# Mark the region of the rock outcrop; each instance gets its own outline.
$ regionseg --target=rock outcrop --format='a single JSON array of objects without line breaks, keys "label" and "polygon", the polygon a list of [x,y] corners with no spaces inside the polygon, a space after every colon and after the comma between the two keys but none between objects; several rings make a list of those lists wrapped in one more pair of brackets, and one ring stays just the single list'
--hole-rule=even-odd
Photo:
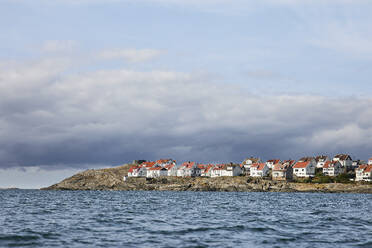
[{"label": "rock outcrop", "polygon": [[128,178],[124,182],[123,177],[127,175],[130,165],[125,165],[107,169],[92,170],[88,170],[75,175],[49,187],[42,190],[147,190],[170,191],[223,191],[228,192],[232,191],[237,192],[316,192],[339,193],[372,193],[372,184],[351,183],[349,184],[334,183],[324,184],[302,183],[279,182],[270,180],[254,179],[247,177],[229,177],[207,178],[202,177],[192,178],[168,177],[152,179],[140,178]]}]

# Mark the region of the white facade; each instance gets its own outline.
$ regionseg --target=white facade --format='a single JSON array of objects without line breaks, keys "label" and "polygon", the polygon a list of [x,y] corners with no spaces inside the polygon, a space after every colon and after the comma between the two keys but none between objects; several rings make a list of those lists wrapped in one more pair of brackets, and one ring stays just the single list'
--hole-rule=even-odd
[{"label": "white facade", "polygon": [[273,165],[276,164],[280,162],[280,160],[276,159],[272,160],[268,160],[266,163],[266,164],[270,170],[271,169],[275,166]]},{"label": "white facade", "polygon": [[132,167],[134,168],[130,168],[130,170],[128,172],[128,177],[145,177],[146,175],[146,168],[142,167]]},{"label": "white facade", "polygon": [[239,166],[231,165],[226,165],[224,169],[222,170],[221,171],[221,176],[238,176],[242,174],[242,170]]},{"label": "white facade", "polygon": [[211,171],[211,177],[218,177],[222,176],[222,168],[213,168]]},{"label": "white facade", "polygon": [[372,165],[372,159],[371,157],[368,161],[368,165]]},{"label": "white facade", "polygon": [[328,156],[319,156],[318,158],[317,156],[316,163],[316,168],[323,168],[323,167],[327,161],[331,161],[330,160]]},{"label": "white facade", "polygon": [[351,168],[352,166],[353,161],[352,160],[350,156],[345,154],[339,154],[341,155],[336,155],[333,159],[333,161],[337,161],[341,163],[342,167],[347,168]]},{"label": "white facade", "polygon": [[323,174],[329,176],[336,176],[343,173],[345,170],[341,165],[339,162],[334,162],[332,163],[328,162],[328,164],[327,162],[323,168]]},{"label": "white facade", "polygon": [[245,159],[242,164],[242,168],[243,167],[245,172],[248,174],[249,174],[250,169],[251,165],[255,163],[259,163],[261,162],[260,158],[256,158],[250,157],[252,158]]},{"label": "white facade", "polygon": [[194,177],[201,176],[201,169],[197,167],[196,163],[194,162],[184,162],[177,170],[176,175],[179,177]]},{"label": "white facade", "polygon": [[253,177],[264,177],[268,175],[269,169],[267,165],[265,164],[261,164],[257,165],[252,165],[250,169],[250,176]]},{"label": "white facade", "polygon": [[201,168],[199,167],[201,169],[200,174],[200,176],[211,177],[211,173],[213,169],[216,166],[209,164],[211,165],[202,165]]},{"label": "white facade", "polygon": [[356,174],[356,178],[355,181],[372,181],[372,165],[361,165],[360,167],[355,170]]},{"label": "white facade", "polygon": [[151,168],[147,170],[147,172],[146,177],[149,178],[154,178],[166,176],[168,175],[168,170],[164,168],[158,167],[154,168]]},{"label": "white facade", "polygon": [[168,172],[167,176],[177,176],[177,166],[175,165],[169,165],[164,167],[166,168]]},{"label": "white facade", "polygon": [[316,167],[315,163],[309,161],[307,162],[298,162],[294,165],[293,170],[293,174],[297,177],[314,177],[315,175],[315,167]]}]

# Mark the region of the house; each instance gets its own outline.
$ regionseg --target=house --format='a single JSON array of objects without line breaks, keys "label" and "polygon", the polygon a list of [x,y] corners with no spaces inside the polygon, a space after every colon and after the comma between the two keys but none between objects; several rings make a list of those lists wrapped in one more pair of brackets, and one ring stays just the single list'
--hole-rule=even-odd
[{"label": "house", "polygon": [[372,165],[372,156],[368,161],[368,165]]},{"label": "house", "polygon": [[280,163],[280,160],[278,159],[271,159],[273,160],[269,160],[266,162],[266,166],[267,165],[269,169],[272,169],[275,163],[276,164]]},{"label": "house", "polygon": [[282,162],[282,164],[287,165],[293,167],[295,163],[295,160],[286,160]]},{"label": "house", "polygon": [[200,176],[201,174],[201,169],[197,167],[196,163],[194,162],[190,162],[190,161],[188,162],[184,162],[177,170],[177,176],[180,177],[193,177]]},{"label": "house", "polygon": [[309,161],[315,164],[314,165],[316,164],[315,158],[313,157],[303,157],[299,159],[298,162],[307,162]]},{"label": "house", "polygon": [[222,176],[222,172],[224,164],[217,164],[211,171],[211,177],[218,177]]},{"label": "house", "polygon": [[146,168],[147,169],[153,167],[156,163],[157,162],[153,162],[147,161],[149,162],[144,162],[140,164],[140,166]]},{"label": "house", "polygon": [[255,163],[251,165],[250,170],[250,176],[253,177],[264,177],[268,175],[269,169],[266,163]]},{"label": "house", "polygon": [[164,166],[172,164],[176,165],[176,161],[171,159],[160,159],[156,161],[155,166],[166,167]]},{"label": "house", "polygon": [[198,167],[201,171],[201,176],[207,177],[211,177],[211,173],[212,169],[216,166],[212,164],[199,164]]},{"label": "house", "polygon": [[356,174],[356,178],[355,181],[366,181],[371,182],[372,180],[372,164],[363,164],[365,165],[361,165],[355,170]]},{"label": "house", "polygon": [[316,157],[315,156],[316,168],[323,168],[323,167],[327,161],[330,161],[329,157],[325,155],[320,155]]},{"label": "house", "polygon": [[177,167],[176,165],[172,163],[173,164],[169,164],[163,167],[166,169],[167,169],[168,173],[167,177],[168,176],[177,176]]},{"label": "house", "polygon": [[359,165],[367,164],[366,163],[366,162],[362,160],[361,160],[357,159],[359,160],[354,160],[352,163],[352,168],[355,169],[359,167]]},{"label": "house", "polygon": [[222,167],[223,168],[221,172],[221,176],[240,176],[242,173],[242,169],[239,165],[235,165],[231,163],[229,164],[227,164]]},{"label": "house", "polygon": [[166,176],[168,175],[168,170],[165,168],[158,166],[154,167],[152,167],[148,169],[147,169],[146,173],[146,177],[149,178],[154,178]]},{"label": "house", "polygon": [[316,168],[315,162],[315,158],[314,160],[313,158],[314,162],[313,164],[312,160],[304,161],[298,161],[293,167],[293,175],[297,177],[314,177],[315,175],[315,166]]},{"label": "house", "polygon": [[292,168],[293,162],[287,162],[285,163],[280,163],[274,164],[272,171],[272,179],[275,180],[286,180],[284,181],[292,180],[293,178],[293,166]]},{"label": "house", "polygon": [[260,158],[257,158],[251,157],[246,159],[242,162],[241,167],[247,176],[248,175],[249,175],[250,168],[252,164],[259,163],[261,162]]},{"label": "house", "polygon": [[336,176],[345,172],[345,168],[343,167],[339,161],[328,161],[324,164],[323,169],[323,174],[329,176]]},{"label": "house", "polygon": [[140,170],[142,169],[142,171],[146,171],[143,168],[144,167],[138,166],[132,166],[128,171],[128,177],[139,177],[140,175]]},{"label": "house", "polygon": [[333,159],[333,161],[339,161],[343,167],[347,169],[351,169],[352,167],[353,160],[352,159],[350,156],[351,155],[345,154],[340,154],[336,155]]},{"label": "house", "polygon": [[148,162],[144,162],[139,165],[143,168],[143,175],[141,176],[147,177],[147,170],[150,168],[154,167],[156,163],[157,162],[146,161]]}]

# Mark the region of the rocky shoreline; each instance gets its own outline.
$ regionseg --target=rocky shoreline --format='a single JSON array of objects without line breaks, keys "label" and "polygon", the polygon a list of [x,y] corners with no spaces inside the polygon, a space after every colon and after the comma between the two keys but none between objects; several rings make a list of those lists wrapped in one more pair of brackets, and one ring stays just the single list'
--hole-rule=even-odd
[{"label": "rocky shoreline", "polygon": [[211,191],[234,192],[313,192],[336,193],[368,193],[372,194],[372,184],[354,183],[343,184],[341,183],[331,183],[323,184],[307,183],[279,182],[270,180],[256,179],[242,176],[236,177],[228,177],[206,178],[202,177],[192,178],[188,178],[170,177],[153,179],[139,178],[128,178],[125,182],[122,177],[127,176],[129,165],[124,165],[118,167],[106,169],[92,170],[88,170],[77,174],[51,186],[41,189],[44,190],[119,190],[132,191],[136,190],[149,191],[153,190],[160,191]]}]

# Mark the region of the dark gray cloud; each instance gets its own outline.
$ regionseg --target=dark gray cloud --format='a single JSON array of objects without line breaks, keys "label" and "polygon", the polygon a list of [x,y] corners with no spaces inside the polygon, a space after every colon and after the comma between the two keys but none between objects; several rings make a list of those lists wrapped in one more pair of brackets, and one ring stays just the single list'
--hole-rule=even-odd
[{"label": "dark gray cloud", "polygon": [[208,78],[196,75],[167,71],[103,70],[77,74],[68,74],[69,62],[64,60],[54,60],[50,59],[23,65],[13,64],[0,71],[0,166],[4,168],[16,166],[34,166],[43,165],[63,167],[80,167],[101,164],[119,164],[136,159],[155,159],[163,157],[171,157],[177,160],[194,160],[202,162],[238,162],[250,155],[258,156],[264,159],[275,158],[285,159],[320,153],[333,154],[339,152],[348,152],[357,157],[364,159],[372,155],[372,125],[369,120],[372,113],[372,99],[352,98],[343,98],[308,95],[268,95],[264,92],[260,95],[254,95],[233,85],[212,83]]}]

